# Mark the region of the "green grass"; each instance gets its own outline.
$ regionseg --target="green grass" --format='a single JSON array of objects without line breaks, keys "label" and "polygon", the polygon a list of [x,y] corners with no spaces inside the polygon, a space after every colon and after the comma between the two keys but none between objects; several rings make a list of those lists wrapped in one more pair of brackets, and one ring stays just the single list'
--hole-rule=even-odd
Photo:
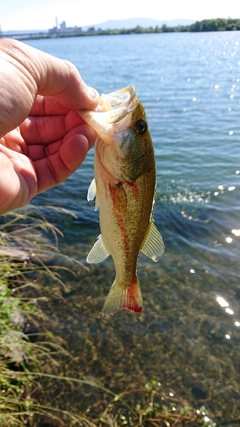
[{"label": "green grass", "polygon": [[[68,359],[72,358],[62,340],[43,328],[46,318],[41,302],[51,298],[51,287],[42,287],[43,278],[60,283],[64,290],[66,286],[60,275],[61,267],[45,261],[58,252],[58,238],[60,231],[46,220],[40,210],[30,206],[1,217],[0,232],[0,427],[31,426],[38,427],[44,419],[56,426],[118,427],[122,426],[145,427],[167,427],[194,426],[211,427],[215,426],[205,408],[195,409],[180,399],[163,393],[159,384],[153,380],[140,389],[124,390],[121,394],[116,394],[91,380],[62,377],[59,362],[59,354]],[[96,413],[97,401],[93,412],[91,407],[87,408],[84,413],[78,414],[62,409],[51,407],[43,403],[41,396],[46,395],[48,388],[48,381],[63,382],[73,386],[81,399],[81,388],[83,384],[99,389],[108,397],[105,409]],[[63,298],[60,292],[56,294],[56,287],[54,287],[54,297]],[[54,239],[54,246],[50,243]]]}]

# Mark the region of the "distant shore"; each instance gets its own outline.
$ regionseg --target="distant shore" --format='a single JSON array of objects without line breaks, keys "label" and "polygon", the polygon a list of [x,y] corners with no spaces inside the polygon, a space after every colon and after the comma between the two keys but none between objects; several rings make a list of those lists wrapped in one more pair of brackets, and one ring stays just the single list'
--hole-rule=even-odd
[{"label": "distant shore", "polygon": [[57,29],[55,33],[49,32],[33,32],[29,31],[29,33],[3,34],[2,33],[1,38],[10,37],[20,40],[57,38],[72,37],[83,37],[88,36],[109,35],[132,34],[164,33],[177,32],[203,32],[226,31],[240,31],[240,19],[230,19],[219,18],[213,19],[198,21],[190,25],[184,26],[180,25],[175,27],[171,27],[164,24],[160,27],[159,26],[146,28],[146,27],[137,26],[131,29],[110,29],[106,30],[91,28],[85,31],[84,30],[69,32],[62,32]]}]

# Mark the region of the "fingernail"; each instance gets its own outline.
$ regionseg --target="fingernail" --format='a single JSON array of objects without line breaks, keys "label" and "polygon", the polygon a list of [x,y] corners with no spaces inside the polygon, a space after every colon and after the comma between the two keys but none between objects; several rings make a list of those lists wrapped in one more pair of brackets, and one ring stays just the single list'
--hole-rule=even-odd
[{"label": "fingernail", "polygon": [[97,98],[99,95],[98,91],[91,87],[88,87],[88,91],[89,95],[93,98]]}]

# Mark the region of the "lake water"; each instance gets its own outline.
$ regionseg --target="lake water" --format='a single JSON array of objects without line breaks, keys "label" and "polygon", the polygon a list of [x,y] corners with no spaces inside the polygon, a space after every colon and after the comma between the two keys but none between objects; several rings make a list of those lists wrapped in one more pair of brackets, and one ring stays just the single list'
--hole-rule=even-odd
[{"label": "lake water", "polygon": [[[87,83],[103,94],[131,84],[135,86],[140,99],[145,107],[156,153],[157,175],[157,201],[155,207],[155,221],[165,240],[166,251],[162,259],[156,264],[141,255],[138,269],[144,301],[143,313],[136,315],[126,311],[120,312],[110,318],[102,318],[101,309],[114,277],[114,268],[111,260],[96,266],[89,266],[89,271],[75,269],[76,277],[66,274],[65,280],[70,289],[63,310],[61,302],[52,302],[53,319],[56,333],[60,333],[67,339],[69,347],[78,360],[71,369],[73,375],[93,377],[106,387],[119,391],[125,388],[142,386],[151,379],[160,380],[164,389],[183,398],[196,407],[205,405],[217,421],[231,423],[240,417],[240,171],[240,32],[219,33],[191,33],[86,37],[29,41],[31,45],[74,63]],[[93,176],[93,149],[81,168],[63,184],[35,198],[33,204],[43,207],[48,218],[62,230],[65,236],[60,248],[66,255],[75,257],[84,263],[87,254],[99,233],[98,216],[92,203],[86,201],[87,188]],[[69,393],[72,406],[86,405],[90,398]],[[49,205],[67,208],[76,215],[77,219],[44,208]]]}]

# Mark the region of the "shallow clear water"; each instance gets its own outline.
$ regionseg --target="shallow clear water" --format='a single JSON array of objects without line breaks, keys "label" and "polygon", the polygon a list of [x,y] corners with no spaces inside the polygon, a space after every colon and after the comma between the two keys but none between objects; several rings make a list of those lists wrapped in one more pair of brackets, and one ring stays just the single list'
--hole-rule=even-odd
[{"label": "shallow clear water", "polygon": [[[52,309],[56,314],[55,328],[65,336],[74,354],[79,356],[79,365],[73,368],[80,375],[90,375],[100,380],[104,385],[117,390],[126,387],[142,385],[151,378],[158,379],[168,390],[176,392],[195,406],[203,404],[211,410],[217,420],[229,421],[239,418],[240,408],[240,261],[240,124],[240,34],[236,32],[220,33],[135,35],[87,37],[32,41],[28,43],[47,52],[72,61],[77,67],[88,84],[106,93],[133,83],[146,111],[156,153],[158,198],[155,207],[155,221],[164,238],[166,249],[164,257],[156,264],[141,256],[138,268],[144,300],[144,310],[139,316],[124,311],[108,319],[101,316],[103,302],[114,278],[114,270],[111,260],[97,266],[89,266],[89,272],[78,270],[76,278],[66,275],[65,279],[72,291],[67,294],[63,314],[60,302],[52,303]],[[76,219],[46,210],[46,215],[64,232],[65,238],[61,245],[63,252],[85,262],[85,257],[99,232],[98,215],[86,200],[87,188],[93,176],[93,149],[83,166],[63,184],[35,198],[32,202],[42,207],[49,205],[66,207],[77,215]],[[74,405],[76,396],[69,396]]]}]

